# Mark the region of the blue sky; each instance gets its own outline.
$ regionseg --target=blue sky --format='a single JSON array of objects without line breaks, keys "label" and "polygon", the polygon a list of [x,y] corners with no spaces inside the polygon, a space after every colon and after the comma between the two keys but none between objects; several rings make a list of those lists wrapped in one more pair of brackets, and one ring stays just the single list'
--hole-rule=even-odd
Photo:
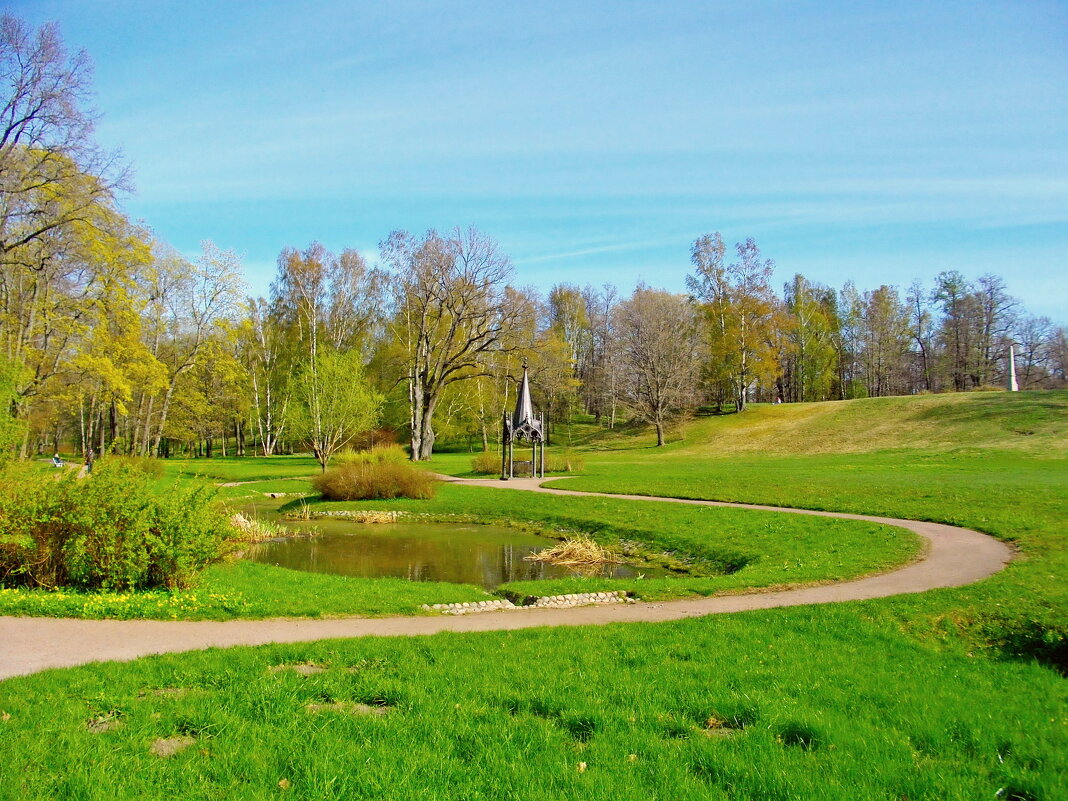
[{"label": "blue sky", "polygon": [[558,281],[631,286],[638,280],[681,292],[694,238],[718,229],[730,243],[752,235],[776,265],[779,285],[797,272],[835,287],[851,279],[861,288],[931,279],[939,270],[1001,274],[1031,312],[1068,320],[1068,5],[1055,2],[817,3],[587,2],[547,3],[147,2],[141,0],[9,2],[6,9],[35,23],[58,19],[68,46],[85,48],[94,60],[100,142],[123,151],[134,168],[137,191],[122,204],[179,249],[194,254],[203,238],[243,254],[251,290],[265,293],[279,250],[317,240],[334,249],[355,247],[372,255],[390,230],[475,225],[499,240],[516,265],[518,283],[547,288]]}]

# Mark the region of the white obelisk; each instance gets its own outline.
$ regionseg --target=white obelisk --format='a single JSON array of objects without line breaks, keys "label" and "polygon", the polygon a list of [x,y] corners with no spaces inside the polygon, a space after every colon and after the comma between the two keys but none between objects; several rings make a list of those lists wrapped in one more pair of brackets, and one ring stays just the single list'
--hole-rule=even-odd
[{"label": "white obelisk", "polygon": [[1008,386],[1008,391],[1013,392],[1019,391],[1015,368],[1014,347],[1010,344],[1009,357]]}]

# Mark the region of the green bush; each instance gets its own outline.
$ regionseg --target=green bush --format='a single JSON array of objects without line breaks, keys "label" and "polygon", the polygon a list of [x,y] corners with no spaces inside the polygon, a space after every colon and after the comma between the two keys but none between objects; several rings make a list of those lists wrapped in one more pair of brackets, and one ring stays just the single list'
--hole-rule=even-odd
[{"label": "green bush", "polygon": [[162,478],[164,474],[164,467],[163,463],[160,459],[144,456],[120,455],[110,455],[104,458],[108,463],[117,462],[137,469],[153,478]]},{"label": "green bush", "polygon": [[434,497],[437,481],[432,475],[405,462],[381,461],[370,463],[352,463],[339,465],[314,478],[312,482],[314,487],[325,499],[339,501],[403,498],[425,499]]},{"label": "green bush", "polygon": [[121,460],[104,460],[86,478],[79,479],[75,470],[59,475],[34,473],[22,465],[8,465],[0,479],[0,580],[6,585],[116,590],[163,587],[173,589],[189,586],[200,569],[222,557],[231,531],[226,516],[214,508],[214,490],[207,487],[175,488],[161,497],[153,492],[151,478],[142,470]]}]

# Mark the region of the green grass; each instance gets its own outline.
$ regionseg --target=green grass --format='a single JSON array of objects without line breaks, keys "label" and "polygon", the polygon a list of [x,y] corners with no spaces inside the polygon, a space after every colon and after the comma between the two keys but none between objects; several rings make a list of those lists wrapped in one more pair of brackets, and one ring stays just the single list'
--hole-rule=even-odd
[{"label": "green grass", "polygon": [[487,600],[487,593],[479,587],[441,582],[414,582],[393,578],[370,579],[301,572],[240,560],[208,567],[197,587],[187,591],[118,593],[0,589],[0,614],[99,619],[222,620],[286,617],[324,617],[348,615],[372,616],[421,614],[421,605]]},{"label": "green grass", "polygon": [[[939,521],[987,532],[1014,544],[1021,554],[1006,570],[985,581],[957,590],[887,600],[880,608],[906,628],[927,635],[963,634],[978,647],[997,646],[1019,654],[1033,654],[1068,669],[1068,554],[1062,529],[1068,508],[1068,462],[1063,445],[1068,439],[1068,393],[1036,393],[1038,400],[1020,392],[1017,416],[1012,414],[1017,399],[1004,393],[952,397],[941,418],[952,421],[973,419],[969,401],[982,410],[994,405],[996,422],[984,419],[978,428],[999,447],[981,447],[980,436],[963,436],[959,447],[894,448],[860,453],[774,454],[736,453],[730,440],[743,424],[727,419],[721,438],[688,438],[665,449],[604,452],[590,459],[586,476],[557,483],[571,489],[660,495],[790,506]],[[863,402],[874,418],[883,420],[895,413],[902,419],[914,420],[899,411],[904,399]],[[1026,447],[1006,447],[1015,430],[1028,431]],[[928,397],[920,398],[924,418],[940,418]],[[843,413],[848,419],[857,413],[849,407]]]},{"label": "green grass", "polygon": [[[629,430],[586,439],[587,476],[561,481],[562,486],[792,505],[937,520],[975,527],[1017,544],[1021,554],[1006,571],[972,586],[873,601],[720,616],[663,624],[341,641],[183,654],[45,673],[1,682],[0,798],[274,798],[662,799],[1018,799],[1058,801],[1068,785],[1068,683],[1051,665],[1064,667],[1068,574],[1063,530],[1068,506],[1068,392],[977,394],[754,408],[742,415],[696,420],[663,449],[652,449],[648,433]],[[523,518],[544,526],[558,513],[602,525],[601,537],[629,527],[657,531],[655,521],[636,519],[637,506],[598,507],[592,497]],[[304,710],[326,700],[388,705],[382,717]],[[167,760],[148,753],[153,739],[182,733],[197,737],[192,748]],[[511,493],[454,494],[444,491],[441,505],[502,504]],[[328,666],[322,674],[304,677],[268,666],[309,661]],[[91,734],[85,722],[115,712],[123,727]],[[433,466],[461,468],[468,455],[449,454]],[[709,717],[741,728],[708,731]],[[158,688],[192,688],[195,693],[152,694]],[[646,502],[647,515],[666,507]]]},{"label": "green grass", "polygon": [[257,481],[293,477],[311,477],[321,472],[321,468],[314,458],[308,455],[270,457],[254,456],[205,459],[172,459],[164,460],[166,473],[170,476],[198,476],[218,482]]},{"label": "green grass", "polygon": [[[0,724],[0,799],[294,798],[313,799],[687,799],[954,800],[1030,798],[1054,801],[1067,782],[1064,680],[1036,665],[992,662],[960,653],[933,651],[865,618],[870,603],[717,617],[666,624],[390,639],[376,638],[195,653],[50,672],[0,683],[0,709],[10,717]],[[385,709],[381,716],[307,710],[308,704],[358,703]],[[150,753],[155,740],[177,736],[194,738],[188,749],[167,759]],[[320,664],[326,671],[307,676],[272,665]],[[93,733],[86,724],[104,719],[122,722],[116,729]]]}]

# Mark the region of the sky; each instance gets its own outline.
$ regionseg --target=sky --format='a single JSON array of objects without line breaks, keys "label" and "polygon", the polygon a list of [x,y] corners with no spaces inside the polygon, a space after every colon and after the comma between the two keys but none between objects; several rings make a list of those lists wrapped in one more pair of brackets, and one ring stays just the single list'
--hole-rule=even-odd
[{"label": "sky", "polygon": [[1068,5],[1063,2],[599,2],[322,2],[111,0],[36,0],[3,6],[33,24],[56,20],[70,49],[84,48],[94,62],[98,142],[121,152],[134,171],[135,192],[120,199],[126,212],[191,257],[204,239],[241,254],[251,293],[266,294],[280,250],[319,241],[336,251],[352,246],[372,258],[389,231],[475,226],[497,240],[516,266],[516,283],[547,289],[557,282],[615,284],[626,293],[638,282],[683,292],[691,245],[702,234],[718,230],[729,244],[752,236],[775,265],[777,288],[797,273],[837,289],[850,280],[862,289],[932,280],[940,270],[1000,274],[1028,311],[1068,323]]}]

